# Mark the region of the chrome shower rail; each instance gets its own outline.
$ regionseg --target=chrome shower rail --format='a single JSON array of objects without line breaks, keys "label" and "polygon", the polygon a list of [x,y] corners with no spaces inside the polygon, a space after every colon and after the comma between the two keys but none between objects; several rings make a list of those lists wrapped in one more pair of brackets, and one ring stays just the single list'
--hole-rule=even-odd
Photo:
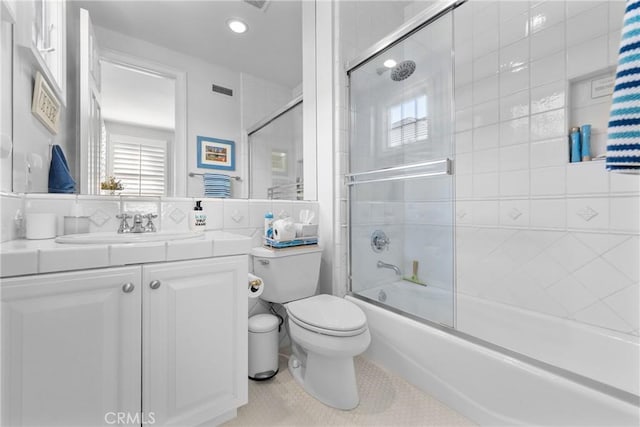
[{"label": "chrome shower rail", "polygon": [[436,2],[431,6],[426,8],[425,10],[408,21],[395,31],[384,38],[345,64],[345,71],[349,73],[372,58],[386,49],[400,42],[409,36],[432,22],[449,11],[454,9],[469,0],[444,0]]},{"label": "chrome shower rail", "polygon": [[[451,175],[452,171],[452,161],[448,158],[439,160],[419,163],[396,167],[382,169],[345,175],[346,185],[349,186],[360,184],[411,179],[434,176],[447,175]],[[415,171],[418,173],[404,174],[401,172]],[[360,179],[366,176],[373,176],[373,178],[367,179]],[[375,175],[383,175],[376,178]],[[425,169],[421,171],[418,170]]]}]

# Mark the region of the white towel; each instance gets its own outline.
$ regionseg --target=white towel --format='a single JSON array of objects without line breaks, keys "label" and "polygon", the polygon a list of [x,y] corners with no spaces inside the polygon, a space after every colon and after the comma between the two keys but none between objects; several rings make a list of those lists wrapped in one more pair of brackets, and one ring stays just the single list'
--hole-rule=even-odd
[{"label": "white towel", "polygon": [[618,64],[609,121],[606,165],[607,169],[613,172],[640,174],[640,0],[628,0],[624,18]]}]

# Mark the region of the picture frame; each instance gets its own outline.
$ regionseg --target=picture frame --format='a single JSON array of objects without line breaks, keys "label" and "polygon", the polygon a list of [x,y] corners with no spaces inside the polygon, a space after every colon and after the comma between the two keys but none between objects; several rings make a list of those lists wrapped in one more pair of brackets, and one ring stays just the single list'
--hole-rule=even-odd
[{"label": "picture frame", "polygon": [[61,104],[51,88],[40,72],[38,71],[36,74],[32,103],[32,113],[51,133],[56,134],[58,133],[58,129],[60,114],[60,108]]},{"label": "picture frame", "polygon": [[197,168],[203,168],[225,170],[231,171],[235,170],[235,145],[234,141],[202,136],[197,136]]}]

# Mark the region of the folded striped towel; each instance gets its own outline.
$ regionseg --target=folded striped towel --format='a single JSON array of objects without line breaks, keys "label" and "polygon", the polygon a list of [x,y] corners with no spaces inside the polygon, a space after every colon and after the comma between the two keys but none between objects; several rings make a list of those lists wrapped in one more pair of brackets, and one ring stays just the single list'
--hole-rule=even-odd
[{"label": "folded striped towel", "polygon": [[627,0],[626,10],[624,18],[618,64],[608,127],[608,135],[606,165],[607,169],[613,172],[640,174],[640,0]]},{"label": "folded striped towel", "polygon": [[227,198],[231,197],[231,187],[230,176],[222,174],[205,173],[203,174],[204,190],[204,195],[207,197],[212,197]]}]

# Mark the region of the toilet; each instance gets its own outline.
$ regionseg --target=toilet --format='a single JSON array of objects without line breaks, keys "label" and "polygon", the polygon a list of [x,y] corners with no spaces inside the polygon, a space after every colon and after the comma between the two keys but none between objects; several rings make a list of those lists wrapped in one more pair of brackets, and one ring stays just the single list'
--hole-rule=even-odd
[{"label": "toilet", "polygon": [[319,276],[322,249],[318,245],[274,250],[263,247],[252,248],[253,273],[265,281],[264,291],[260,298],[269,302],[283,304],[288,314],[287,326],[292,343],[292,354],[289,360],[288,368],[295,380],[311,395],[326,405],[339,409],[347,410],[355,408],[359,402],[353,358],[367,349],[371,340],[364,312],[350,301],[331,295],[315,295]]}]

